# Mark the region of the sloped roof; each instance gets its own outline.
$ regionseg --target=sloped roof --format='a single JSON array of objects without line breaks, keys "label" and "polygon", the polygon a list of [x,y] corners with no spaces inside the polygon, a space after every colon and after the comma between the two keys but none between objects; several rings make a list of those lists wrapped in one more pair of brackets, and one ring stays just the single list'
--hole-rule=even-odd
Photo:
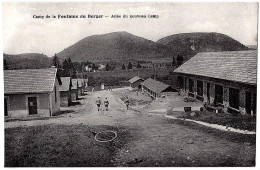
[{"label": "sloped roof", "polygon": [[195,75],[215,78],[233,81],[243,83],[249,84],[256,85],[257,81],[257,50],[250,50],[248,51],[240,51],[218,52],[206,52],[197,54],[174,71],[174,72]]},{"label": "sloped roof", "polygon": [[80,87],[84,86],[85,82],[84,83],[84,79],[78,79],[78,81],[79,87]]},{"label": "sloped roof", "polygon": [[148,78],[148,79],[141,83],[141,85],[142,85],[148,88],[152,91],[156,93],[160,93],[169,87],[171,86],[164,83],[160,82],[150,78]]},{"label": "sloped roof", "polygon": [[141,79],[141,80],[145,80],[137,76],[134,77],[129,80],[130,83],[133,83]]},{"label": "sloped roof", "polygon": [[77,89],[78,87],[78,81],[79,80],[75,79],[70,80],[72,81],[72,88],[70,89]]},{"label": "sloped roof", "polygon": [[54,88],[55,78],[56,80],[57,74],[57,69],[55,68],[49,68],[47,69],[32,69],[12,70],[4,70],[4,93],[7,94],[28,93],[37,93],[52,92]]},{"label": "sloped roof", "polygon": [[71,82],[71,78],[69,77],[61,77],[62,84],[59,90],[60,91],[69,91],[70,90]]}]

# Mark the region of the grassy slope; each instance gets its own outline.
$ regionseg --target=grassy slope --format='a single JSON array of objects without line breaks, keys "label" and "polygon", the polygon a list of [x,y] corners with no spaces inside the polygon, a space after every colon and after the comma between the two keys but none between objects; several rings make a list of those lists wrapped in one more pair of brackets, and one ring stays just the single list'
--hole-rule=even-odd
[{"label": "grassy slope", "polygon": [[35,53],[28,53],[26,54],[13,55],[5,54],[3,55],[4,59],[6,59],[8,69],[32,69],[43,68],[47,68],[51,66],[51,62],[52,62],[51,58],[47,57],[46,55]]},{"label": "grassy slope", "polygon": [[79,41],[67,48],[57,54],[57,56],[63,59],[71,56],[72,61],[95,61],[93,62],[102,61],[128,61],[133,59],[156,58],[161,58],[166,55],[171,53],[169,48],[161,44],[158,44],[154,42],[131,34],[126,32],[115,32],[101,35],[95,35],[87,37]]},{"label": "grassy slope", "polygon": [[[185,59],[186,60],[187,60],[193,56],[200,52],[217,51],[231,51],[248,50],[249,48],[239,42],[228,36],[223,34],[217,33],[185,33],[181,34],[176,34],[162,38],[156,42],[170,47],[174,49],[174,53],[178,53],[184,55]],[[195,50],[192,50],[191,47],[193,44],[194,40],[194,44]]]},{"label": "grassy slope", "polygon": [[[95,141],[92,134],[88,131],[86,126],[76,125],[71,126],[59,125],[44,125],[46,126],[26,127],[21,127],[9,129],[5,129],[5,167],[37,167],[41,166],[52,167],[60,167],[64,166],[73,167],[83,167],[81,166],[90,167],[98,166],[105,167],[109,167],[113,166],[111,161],[115,150],[123,145],[122,141],[128,141],[122,138],[131,137],[126,131],[122,132],[119,131],[121,141],[110,145],[107,143],[99,143]],[[117,130],[115,127],[101,126],[97,127],[90,127],[96,131],[107,130]]]},{"label": "grassy slope", "polygon": [[100,72],[93,72],[85,73],[86,75],[91,77],[89,80],[90,85],[92,86],[93,84],[100,85],[101,82],[104,82],[106,86],[107,85],[111,86],[116,85],[125,81],[127,81],[135,76],[139,75],[142,78],[146,79],[154,75],[156,75],[156,79],[160,81],[162,81],[174,87],[176,86],[176,76],[172,75],[169,76],[170,72],[171,72],[175,69],[173,68],[145,68],[143,69],[123,70],[104,71]]}]

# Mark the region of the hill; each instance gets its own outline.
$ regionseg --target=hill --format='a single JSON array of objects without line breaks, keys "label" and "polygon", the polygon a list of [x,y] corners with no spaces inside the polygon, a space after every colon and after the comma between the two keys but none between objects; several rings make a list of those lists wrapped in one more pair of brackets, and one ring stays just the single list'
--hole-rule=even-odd
[{"label": "hill", "polygon": [[161,44],[156,43],[152,41],[136,36],[126,32],[115,32],[101,35],[95,35],[87,37],[79,41],[67,48],[57,54],[58,57],[63,60],[64,59],[70,57],[72,61],[91,61],[95,62],[110,61],[125,61],[138,59],[147,59],[156,58],[158,59],[167,57],[172,54],[171,48]]},{"label": "hill", "polygon": [[252,50],[257,50],[257,45],[248,45],[246,46]]},{"label": "hill", "polygon": [[217,33],[184,33],[180,34],[176,34],[162,38],[157,41],[157,43],[171,47],[175,54],[181,54],[184,56],[185,60],[187,60],[193,56],[200,52],[207,52],[228,51],[233,51],[248,50],[249,48],[239,42],[228,36],[223,34]]},{"label": "hill", "polygon": [[8,69],[32,69],[43,68],[47,68],[51,66],[52,61],[53,60],[45,55],[36,53],[24,53],[26,54],[11,55],[7,54],[3,54],[3,56],[6,61]]}]

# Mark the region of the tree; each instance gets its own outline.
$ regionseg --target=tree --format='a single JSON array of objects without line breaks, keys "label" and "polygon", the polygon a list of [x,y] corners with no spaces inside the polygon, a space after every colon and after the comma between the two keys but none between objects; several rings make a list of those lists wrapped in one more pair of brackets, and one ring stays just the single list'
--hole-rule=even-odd
[{"label": "tree", "polygon": [[174,56],[173,55],[172,62],[172,66],[175,66],[176,65],[176,61]]},{"label": "tree", "polygon": [[129,62],[127,67],[128,69],[132,69],[132,64],[133,63]]},{"label": "tree", "polygon": [[70,57],[69,57],[67,61],[68,63],[68,68],[72,70],[73,68],[74,70],[74,65],[71,60]]},{"label": "tree", "polygon": [[8,68],[6,59],[4,59],[4,70],[7,70]]},{"label": "tree", "polygon": [[184,59],[182,55],[178,54],[177,59],[177,65],[180,66],[183,62]]},{"label": "tree", "polygon": [[63,72],[62,76],[66,76],[67,77],[71,75],[69,65],[67,60],[66,59],[63,61],[62,68],[62,74]]},{"label": "tree", "polygon": [[105,67],[105,70],[108,71],[109,71],[110,67],[108,63],[107,63]]},{"label": "tree", "polygon": [[122,70],[125,70],[126,68],[124,64],[122,66]]},{"label": "tree", "polygon": [[52,62],[53,66],[56,66],[54,67],[59,68],[60,64],[59,65],[59,60],[56,54],[55,54],[53,58],[53,64]]},{"label": "tree", "polygon": [[137,68],[141,68],[142,67],[139,62],[138,60]]}]

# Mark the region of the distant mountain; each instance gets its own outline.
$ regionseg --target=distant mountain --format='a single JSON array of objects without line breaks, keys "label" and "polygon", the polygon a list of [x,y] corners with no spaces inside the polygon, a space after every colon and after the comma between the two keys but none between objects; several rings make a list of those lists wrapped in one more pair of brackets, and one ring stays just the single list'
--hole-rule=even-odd
[{"label": "distant mountain", "polygon": [[126,32],[115,32],[101,35],[95,35],[87,37],[79,41],[67,48],[57,54],[60,59],[64,59],[70,57],[72,61],[114,61],[118,61],[122,60],[122,61],[146,59],[155,58],[163,58],[168,56],[172,54],[171,48],[164,45],[160,44],[154,42],[131,34]]},{"label": "distant mountain", "polygon": [[181,34],[176,34],[162,38],[157,41],[157,43],[171,47],[175,54],[182,54],[186,60],[200,52],[207,52],[228,51],[232,51],[249,50],[249,48],[239,42],[228,36],[223,34],[217,33],[183,33]]},{"label": "distant mountain", "polygon": [[[227,51],[248,50],[249,48],[228,36],[217,33],[189,33],[177,34],[165,37],[156,42],[125,32],[115,32],[106,34],[90,36],[83,39],[70,46],[57,54],[61,62],[66,58],[70,57],[73,62],[80,62],[85,61],[98,62],[101,64],[108,62],[117,63],[120,68],[122,66],[121,61],[125,63],[132,60],[135,62],[140,61],[144,62],[151,61],[164,61],[171,62],[171,58],[179,53],[183,55],[185,61],[200,52],[213,51]],[[45,55],[36,53],[24,54],[14,55],[4,54],[4,59],[6,59],[8,69],[44,68],[51,67],[52,58],[49,58]]]},{"label": "distant mountain", "polygon": [[31,69],[46,68],[50,67],[53,60],[45,55],[36,53],[26,53],[24,54],[13,55],[7,54],[3,54],[3,56],[6,61],[8,69]]},{"label": "distant mountain", "polygon": [[257,45],[247,45],[247,47],[253,50],[256,50],[257,49]]}]

